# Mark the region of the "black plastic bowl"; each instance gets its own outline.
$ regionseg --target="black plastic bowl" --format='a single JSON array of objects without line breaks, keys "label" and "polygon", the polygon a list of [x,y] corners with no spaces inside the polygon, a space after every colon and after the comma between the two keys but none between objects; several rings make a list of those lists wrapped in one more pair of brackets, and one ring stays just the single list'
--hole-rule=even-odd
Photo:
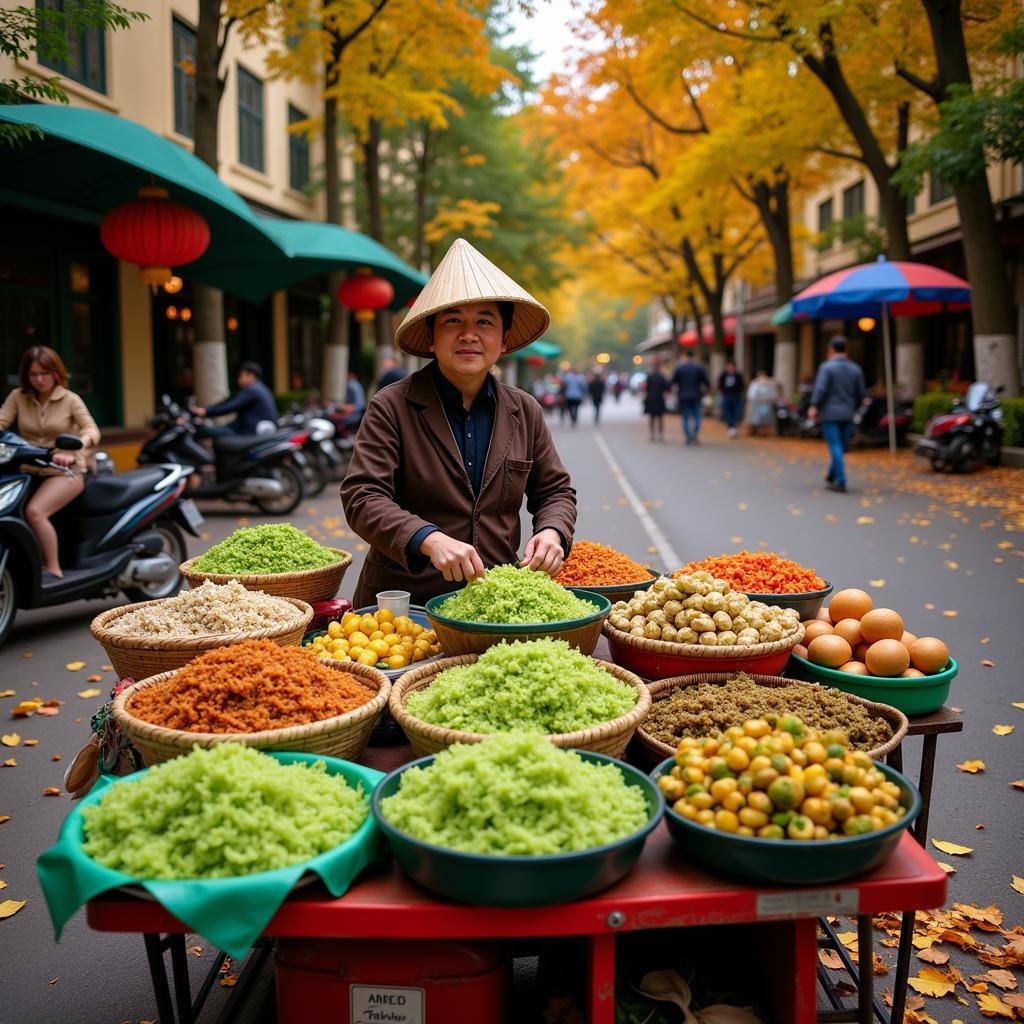
[{"label": "black plastic bowl", "polygon": [[[823,884],[853,877],[877,867],[889,857],[899,843],[904,830],[910,826],[921,810],[921,798],[917,789],[904,775],[875,760],[873,765],[901,788],[903,806],[908,806],[908,813],[897,822],[877,831],[862,835],[826,840],[777,840],[743,836],[722,832],[691,821],[667,806],[665,818],[670,834],[688,856],[715,873],[723,872],[746,879],[783,884]],[[654,780],[670,771],[676,761],[669,757],[650,773]]]},{"label": "black plastic bowl", "polygon": [[373,816],[386,836],[399,866],[417,883],[445,897],[465,903],[489,906],[522,907],[555,904],[581,898],[613,885],[630,871],[643,849],[647,837],[660,821],[665,807],[661,792],[651,779],[633,767],[611,757],[582,750],[573,751],[593,763],[618,765],[627,783],[642,789],[650,812],[647,823],[636,832],[612,843],[573,853],[542,855],[484,855],[461,852],[426,843],[392,826],[381,812],[380,801],[397,792],[403,772],[415,767],[425,767],[434,761],[435,755],[418,759],[393,771],[382,780],[373,792],[371,804]]},{"label": "black plastic bowl", "polygon": [[774,605],[784,608],[794,609],[799,613],[802,621],[815,618],[820,610],[825,600],[833,591],[834,585],[826,580],[826,586],[823,590],[803,593],[775,594],[765,594],[747,593],[746,596],[753,601],[759,601],[769,606]]}]

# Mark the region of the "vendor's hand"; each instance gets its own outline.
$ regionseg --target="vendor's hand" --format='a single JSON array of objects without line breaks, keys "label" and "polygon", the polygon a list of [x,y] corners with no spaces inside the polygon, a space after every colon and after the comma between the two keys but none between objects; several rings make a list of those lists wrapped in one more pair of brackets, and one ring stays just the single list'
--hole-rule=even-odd
[{"label": "vendor's hand", "polygon": [[434,531],[427,536],[420,545],[420,552],[429,558],[433,566],[441,573],[445,580],[452,581],[471,580],[484,575],[484,564],[473,545],[462,542],[439,531]]},{"label": "vendor's hand", "polygon": [[206,417],[206,408],[199,406],[193,406],[191,411],[195,416],[200,417]]},{"label": "vendor's hand", "polygon": [[809,420],[816,420],[818,415],[818,409],[814,406],[810,406],[807,411],[807,415]]},{"label": "vendor's hand", "polygon": [[61,451],[54,451],[51,456],[51,461],[53,465],[63,468],[68,468],[74,465],[76,461],[75,456],[69,452]]},{"label": "vendor's hand", "polygon": [[524,558],[519,564],[532,570],[544,572],[553,577],[561,569],[564,559],[564,554],[561,538],[557,531],[551,528],[542,530],[533,536],[527,544],[524,553]]}]

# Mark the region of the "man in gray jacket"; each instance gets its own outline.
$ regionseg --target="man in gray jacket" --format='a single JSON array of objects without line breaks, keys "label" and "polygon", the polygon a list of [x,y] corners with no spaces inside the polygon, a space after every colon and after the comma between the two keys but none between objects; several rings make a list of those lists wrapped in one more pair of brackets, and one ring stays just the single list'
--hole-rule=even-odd
[{"label": "man in gray jacket", "polygon": [[847,338],[837,335],[830,340],[828,358],[818,369],[808,412],[809,418],[820,420],[823,437],[832,459],[825,483],[830,490],[842,493],[846,491],[844,456],[851,437],[854,417],[865,396],[865,383],[862,369],[847,357]]}]

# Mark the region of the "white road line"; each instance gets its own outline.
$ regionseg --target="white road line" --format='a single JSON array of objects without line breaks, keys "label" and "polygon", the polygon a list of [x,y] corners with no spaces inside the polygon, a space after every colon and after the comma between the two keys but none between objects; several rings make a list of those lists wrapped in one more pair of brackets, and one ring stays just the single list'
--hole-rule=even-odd
[{"label": "white road line", "polygon": [[683,563],[658,525],[643,504],[609,447],[600,430],[594,430],[594,439],[612,474],[659,555],[662,569],[667,572],[671,572]]}]

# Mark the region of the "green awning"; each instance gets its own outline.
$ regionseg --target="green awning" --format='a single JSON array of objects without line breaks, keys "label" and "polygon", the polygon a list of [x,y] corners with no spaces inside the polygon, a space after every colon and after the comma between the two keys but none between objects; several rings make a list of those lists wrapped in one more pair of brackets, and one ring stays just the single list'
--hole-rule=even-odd
[{"label": "green awning", "polygon": [[539,339],[511,354],[511,358],[518,360],[524,360],[530,357],[540,357],[546,360],[558,358],[562,353],[562,347],[544,339]]},{"label": "green awning", "polygon": [[214,286],[222,286],[220,267],[285,259],[283,252],[242,198],[219,179],[211,168],[181,147],[134,122],[100,111],[53,105],[0,105],[0,121],[38,125],[45,138],[5,149],[0,164],[0,201],[97,225],[109,210],[136,197],[139,187],[155,183],[167,186],[170,198],[189,206],[205,217],[211,229],[211,244],[202,258],[181,269],[189,277]]},{"label": "green awning", "polygon": [[771,323],[776,326],[779,326],[790,322],[793,318],[791,304],[788,302],[776,309],[771,318]]}]

